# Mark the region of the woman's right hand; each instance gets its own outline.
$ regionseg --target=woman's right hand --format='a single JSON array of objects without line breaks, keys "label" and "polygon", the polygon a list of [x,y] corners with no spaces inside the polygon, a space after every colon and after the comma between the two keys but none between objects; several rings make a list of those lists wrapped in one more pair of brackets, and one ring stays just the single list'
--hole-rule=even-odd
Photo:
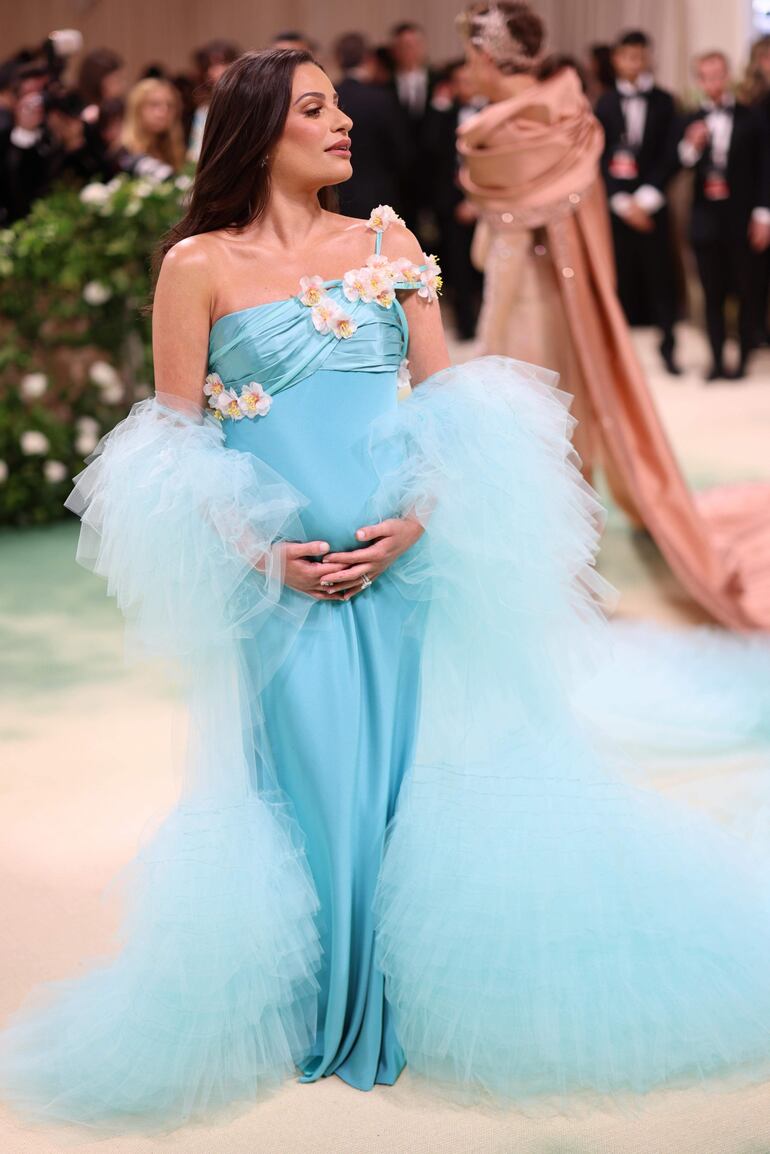
[{"label": "woman's right hand", "polygon": [[325,563],[313,559],[331,551],[329,543],[323,541],[301,542],[292,542],[284,541],[278,547],[282,552],[284,584],[317,600],[348,600],[349,591],[330,591],[320,586],[320,581],[348,566],[338,563]]}]

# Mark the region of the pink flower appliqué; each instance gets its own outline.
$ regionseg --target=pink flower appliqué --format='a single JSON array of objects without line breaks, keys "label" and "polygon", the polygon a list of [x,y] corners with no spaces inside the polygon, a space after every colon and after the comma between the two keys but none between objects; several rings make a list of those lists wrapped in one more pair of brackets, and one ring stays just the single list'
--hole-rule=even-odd
[{"label": "pink flower appliqu\u00e9", "polygon": [[426,255],[427,268],[419,272],[420,287],[417,291],[418,296],[432,302],[437,299],[442,287],[441,270],[436,257],[432,255]]},{"label": "pink flower appliqu\u00e9", "polygon": [[391,206],[387,205],[380,205],[373,209],[367,222],[367,227],[376,232],[383,232],[388,228],[390,224],[397,223],[404,224],[403,220],[395,212]]},{"label": "pink flower appliqu\u00e9", "polygon": [[324,280],[319,276],[314,276],[310,277],[301,277],[300,284],[301,293],[299,297],[302,304],[311,307],[317,306],[325,295]]},{"label": "pink flower appliqu\u00e9", "polygon": [[227,418],[238,421],[246,417],[252,418],[266,415],[272,405],[272,396],[266,394],[262,385],[253,381],[244,386],[239,394],[235,389],[225,387],[218,373],[211,373],[205,378],[204,394],[208,396],[208,403],[215,418],[221,421]]},{"label": "pink flower appliqu\u00e9", "polygon": [[239,408],[246,417],[265,416],[270,410],[272,403],[272,397],[266,393],[262,385],[257,382],[252,381],[242,388],[238,401]]}]

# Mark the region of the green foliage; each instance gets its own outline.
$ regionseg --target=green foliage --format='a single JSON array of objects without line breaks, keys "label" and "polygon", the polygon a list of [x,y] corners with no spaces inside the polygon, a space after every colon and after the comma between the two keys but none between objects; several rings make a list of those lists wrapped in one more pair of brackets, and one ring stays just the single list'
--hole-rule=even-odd
[{"label": "green foliage", "polygon": [[187,174],[159,183],[119,176],[108,184],[92,184],[80,191],[63,187],[35,203],[29,217],[0,232],[0,524],[33,524],[67,515],[62,503],[97,438],[121,420],[133,402],[149,395],[152,376],[151,323],[141,310],[149,295],[151,255],[160,238],[179,218],[191,177]]}]

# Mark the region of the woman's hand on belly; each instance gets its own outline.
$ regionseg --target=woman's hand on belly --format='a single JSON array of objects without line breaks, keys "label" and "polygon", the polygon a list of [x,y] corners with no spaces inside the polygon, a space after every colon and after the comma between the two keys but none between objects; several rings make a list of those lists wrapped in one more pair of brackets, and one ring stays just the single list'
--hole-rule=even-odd
[{"label": "woman's hand on belly", "polygon": [[283,583],[318,600],[341,600],[346,598],[338,588],[322,588],[320,582],[345,571],[349,567],[344,563],[331,564],[314,559],[328,553],[329,545],[326,541],[298,542],[282,541],[275,548],[281,558],[283,577]]},{"label": "woman's hand on belly", "polygon": [[324,574],[321,580],[329,589],[342,594],[345,600],[365,587],[361,581],[366,575],[372,581],[382,573],[417,541],[424,531],[424,527],[416,517],[406,516],[399,518],[390,518],[376,524],[359,528],[356,532],[356,538],[363,542],[372,541],[370,545],[347,552],[328,553],[323,557],[322,566],[329,566],[329,572]]}]

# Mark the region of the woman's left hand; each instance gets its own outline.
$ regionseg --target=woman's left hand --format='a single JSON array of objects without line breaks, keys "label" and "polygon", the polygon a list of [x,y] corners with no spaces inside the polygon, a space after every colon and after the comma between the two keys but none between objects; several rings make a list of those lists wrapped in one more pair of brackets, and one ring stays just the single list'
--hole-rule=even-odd
[{"label": "woman's left hand", "polygon": [[330,574],[320,581],[332,595],[344,594],[340,599],[346,600],[364,588],[361,583],[366,574],[373,581],[387,569],[394,561],[417,541],[424,531],[424,526],[414,517],[406,516],[401,518],[390,518],[376,524],[362,527],[356,531],[356,538],[362,542],[373,541],[370,545],[347,552],[329,553],[321,558],[322,563],[344,564],[348,567]]}]

